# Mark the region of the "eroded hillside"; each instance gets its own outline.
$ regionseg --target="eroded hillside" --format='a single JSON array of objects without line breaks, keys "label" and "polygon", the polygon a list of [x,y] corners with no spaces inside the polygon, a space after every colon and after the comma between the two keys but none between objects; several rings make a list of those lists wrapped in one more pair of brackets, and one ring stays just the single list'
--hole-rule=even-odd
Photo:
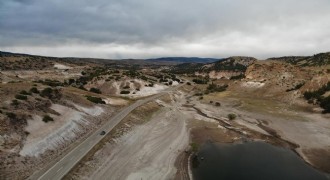
[{"label": "eroded hillside", "polygon": [[0,59],[1,70],[0,75],[0,153],[0,160],[1,178],[22,179],[26,178],[39,169],[43,168],[50,160],[61,157],[65,151],[75,146],[75,142],[79,142],[100,126],[117,111],[140,98],[156,94],[172,86],[179,84],[180,80],[174,74],[159,73],[150,68],[144,70],[140,67],[131,68],[119,63],[123,68],[106,64],[71,60],[17,54],[2,53]]},{"label": "eroded hillside", "polygon": [[[169,95],[158,99],[138,108],[125,118],[100,146],[96,146],[91,155],[77,167],[74,177],[92,177],[98,177],[94,167],[89,165],[89,161],[100,166],[105,177],[109,169],[117,173],[118,178],[126,175],[103,163],[117,158],[112,156],[108,159],[99,156],[98,152],[110,155],[113,149],[123,157],[118,158],[122,163],[130,158],[134,158],[136,164],[141,164],[137,153],[140,142],[148,145],[155,143],[157,148],[173,142],[181,145],[179,150],[162,148],[165,154],[172,157],[169,169],[175,175],[174,160],[188,145],[189,133],[193,142],[202,143],[207,140],[229,143],[244,140],[260,140],[292,149],[310,164],[322,170],[330,172],[330,168],[327,163],[330,158],[329,128],[330,70],[327,52],[309,57],[289,57],[260,60],[250,57],[230,57],[213,63],[153,64],[148,63],[139,65],[131,64],[129,60],[119,61],[91,59],[43,57],[18,54],[1,53],[0,62],[1,69],[0,74],[0,170],[4,172],[0,178],[23,179],[42,169],[52,160],[57,160],[96,130],[122,109],[133,103],[150,96],[165,92]],[[164,162],[157,161],[157,151],[145,147],[145,152],[152,151],[154,156],[145,158],[156,165],[167,166]],[[130,169],[139,170],[134,165],[121,170],[127,173]],[[150,128],[160,133],[153,136],[149,136]],[[176,91],[170,93],[166,91],[174,87],[181,87]],[[182,144],[175,139],[178,134],[182,135]],[[170,135],[165,144],[162,144],[165,139],[162,133]],[[161,177],[167,170],[155,174]],[[131,138],[142,140],[132,143]],[[117,141],[127,143],[118,146]],[[182,156],[182,165],[187,161]],[[142,163],[148,169],[149,163]],[[129,157],[122,153],[129,152]],[[143,61],[138,59],[135,63]],[[121,150],[126,147],[126,151]]]}]

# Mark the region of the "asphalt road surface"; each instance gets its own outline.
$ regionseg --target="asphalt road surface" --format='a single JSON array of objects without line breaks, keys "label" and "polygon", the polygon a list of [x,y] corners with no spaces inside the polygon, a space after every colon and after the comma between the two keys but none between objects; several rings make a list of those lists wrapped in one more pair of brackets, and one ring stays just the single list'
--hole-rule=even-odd
[{"label": "asphalt road surface", "polygon": [[[136,108],[146,103],[156,99],[164,95],[168,92],[175,90],[183,85],[180,85],[173,88],[168,89],[168,90],[147,98],[145,99],[139,100],[133,104],[127,107],[122,110],[108,121],[106,123],[80,144],[67,154],[53,166],[49,169],[43,174],[39,177],[34,177],[32,176],[28,179],[49,180],[58,180],[64,177],[83,157],[97,144],[101,141],[106,134],[107,134],[118,124],[132,111]],[[104,135],[100,135],[103,130],[107,133]]]}]

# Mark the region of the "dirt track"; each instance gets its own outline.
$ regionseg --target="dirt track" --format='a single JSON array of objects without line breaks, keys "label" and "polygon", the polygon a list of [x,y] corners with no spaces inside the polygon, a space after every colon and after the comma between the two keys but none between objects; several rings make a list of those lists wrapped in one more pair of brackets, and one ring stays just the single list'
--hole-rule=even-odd
[{"label": "dirt track", "polygon": [[[116,179],[170,179],[175,175],[176,171],[174,164],[178,155],[183,152],[186,147],[188,146],[189,136],[186,125],[187,116],[178,110],[175,105],[171,107],[166,107],[161,110],[161,112],[152,117],[150,121],[143,125],[137,127],[130,132],[119,139],[110,156],[106,158],[106,160],[103,164],[90,178],[95,179]],[[112,148],[111,145],[105,148]]]}]

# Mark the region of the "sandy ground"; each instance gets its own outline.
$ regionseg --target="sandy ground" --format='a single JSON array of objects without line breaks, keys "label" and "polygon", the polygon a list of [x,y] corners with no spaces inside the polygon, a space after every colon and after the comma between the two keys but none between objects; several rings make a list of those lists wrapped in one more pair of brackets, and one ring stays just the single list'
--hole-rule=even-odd
[{"label": "sandy ground", "polygon": [[55,65],[54,63],[54,67],[58,69],[64,70],[65,69],[72,69],[72,67],[68,66],[67,66],[63,64],[56,63]]},{"label": "sandy ground", "polygon": [[257,82],[250,81],[242,83],[242,87],[256,88],[260,88],[264,86],[265,84],[266,83]]},{"label": "sandy ground", "polygon": [[107,99],[102,99],[107,103],[105,104],[116,105],[120,105],[118,106],[127,105],[129,102],[128,101],[120,98],[105,98]]},{"label": "sandy ground", "polygon": [[103,166],[98,169],[91,177],[91,179],[117,179],[170,179],[176,173],[176,169],[174,165],[176,157],[183,151],[188,144],[189,135],[187,129],[186,130],[185,116],[176,110],[171,111],[164,111],[152,118],[152,120],[145,124],[136,128],[128,134],[119,139],[117,146],[113,149],[112,154],[108,157]]},{"label": "sandy ground", "polygon": [[156,84],[152,87],[144,87],[146,86],[141,87],[140,91],[138,91],[134,94],[130,94],[126,96],[135,97],[141,97],[148,96],[159,93],[160,92],[169,87],[166,87],[168,86],[157,84]]},{"label": "sandy ground", "polygon": [[[154,101],[161,106],[160,110],[151,117],[150,120],[140,125],[134,126],[132,130],[117,138],[111,139],[116,143],[108,142],[92,156],[92,158],[83,163],[81,168],[76,170],[70,178],[77,179],[145,179],[173,179],[177,172],[176,161],[179,155],[183,153],[189,146],[189,132],[187,124],[190,120],[192,115],[181,108],[185,101],[184,93],[178,92],[163,100]],[[210,119],[203,119],[206,121],[213,121]],[[86,167],[90,171],[86,174]],[[85,172],[80,172],[82,170]]]},{"label": "sandy ground", "polygon": [[136,127],[131,131],[118,139],[116,144],[109,144],[103,148],[103,152],[107,151],[111,152],[109,156],[105,158],[101,166],[96,169],[87,179],[159,179],[169,179],[173,178],[176,172],[175,162],[180,153],[182,153],[188,145],[189,139],[189,133],[186,126],[187,116],[180,111],[179,108],[181,102],[172,101],[172,105],[168,105],[164,102],[158,100],[157,102],[164,106],[160,112],[155,115],[146,123]]}]

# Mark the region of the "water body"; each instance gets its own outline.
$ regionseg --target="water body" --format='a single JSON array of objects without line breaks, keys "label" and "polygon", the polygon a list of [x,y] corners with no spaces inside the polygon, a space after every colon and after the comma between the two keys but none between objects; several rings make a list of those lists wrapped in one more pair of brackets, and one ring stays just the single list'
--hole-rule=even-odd
[{"label": "water body", "polygon": [[192,166],[193,175],[195,180],[327,180],[326,175],[318,171],[306,164],[303,160],[290,150],[273,146],[269,144],[261,142],[249,142],[241,144],[215,144],[208,142],[201,146],[198,153],[198,157],[193,159]]}]

